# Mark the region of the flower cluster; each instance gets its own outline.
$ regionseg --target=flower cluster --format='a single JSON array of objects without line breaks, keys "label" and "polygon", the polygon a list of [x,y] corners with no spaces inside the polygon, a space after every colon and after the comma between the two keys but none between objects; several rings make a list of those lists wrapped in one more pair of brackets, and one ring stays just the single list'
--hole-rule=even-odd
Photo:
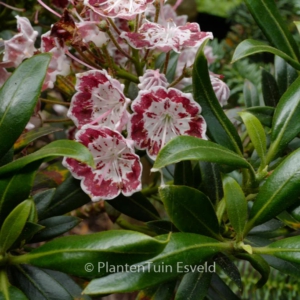
[{"label": "flower cluster", "polygon": [[[61,18],[52,26],[51,30],[42,35],[40,49],[35,49],[35,44],[38,33],[34,31],[27,18],[17,17],[19,33],[9,40],[4,42],[5,50],[0,70],[1,85],[10,74],[5,68],[17,67],[24,59],[41,52],[53,53],[43,86],[43,90],[53,89],[58,75],[71,77],[76,83],[67,116],[74,122],[76,128],[71,130],[75,140],[87,147],[94,157],[95,167],[93,168],[70,158],[64,158],[63,163],[70,171],[74,177],[81,180],[81,188],[95,201],[102,199],[113,199],[121,193],[128,197],[141,189],[142,164],[134,149],[144,150],[150,159],[155,160],[161,148],[177,135],[187,135],[206,139],[206,123],[201,114],[201,106],[193,99],[192,94],[182,92],[181,88],[191,84],[191,78],[185,77],[187,67],[191,68],[199,46],[205,41],[213,38],[212,32],[202,32],[198,24],[187,22],[186,16],[177,16],[173,6],[163,5],[163,1],[145,0],[84,0],[82,4],[74,0],[62,5],[56,5],[56,9],[65,9],[60,13],[50,10]],[[210,73],[212,86],[221,105],[225,105],[230,93],[226,84],[221,80],[221,76]],[[205,52],[210,64],[215,58],[210,47],[206,46]],[[178,55],[177,67],[170,66],[170,55]],[[170,67],[176,70],[175,77],[170,75]],[[163,59],[162,64],[157,63]]]}]

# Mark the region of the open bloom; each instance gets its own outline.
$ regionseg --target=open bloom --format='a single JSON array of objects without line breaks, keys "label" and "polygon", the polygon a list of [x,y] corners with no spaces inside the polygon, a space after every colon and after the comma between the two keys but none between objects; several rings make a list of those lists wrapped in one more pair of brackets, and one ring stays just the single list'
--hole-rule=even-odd
[{"label": "open bloom", "polygon": [[141,48],[152,49],[157,49],[161,51],[166,52],[173,50],[176,52],[180,52],[183,47],[198,47],[204,40],[213,38],[212,32],[201,32],[198,23],[188,23],[183,26],[176,26],[174,22],[170,21],[171,22],[167,22],[167,26],[162,25],[150,22],[144,23],[140,28],[138,32],[122,32],[120,36],[126,40],[131,46],[137,49],[143,49]]},{"label": "open bloom", "polygon": [[120,131],[124,126],[124,122],[128,121],[128,113],[126,109],[130,100],[124,96],[123,91],[124,86],[117,80],[112,78],[105,70],[93,70],[78,74],[77,75],[77,80],[75,88],[78,92],[73,96],[68,114],[68,117],[72,119],[77,127],[80,127],[88,123],[98,123]]},{"label": "open bloom", "polygon": [[143,13],[146,9],[148,4],[153,3],[154,0],[84,0],[84,5],[88,6],[95,12],[104,17],[116,18],[117,17],[121,19],[131,20],[135,18],[136,15]]},{"label": "open bloom", "polygon": [[150,158],[155,159],[160,149],[170,140],[176,136],[181,135],[188,135],[202,138],[206,138],[205,134],[206,130],[206,122],[200,114],[201,108],[198,103],[194,101],[191,94],[182,92],[173,88],[155,87],[148,91],[140,91],[138,96],[131,107],[134,112],[131,118],[128,128],[128,137],[136,142],[135,144],[138,149],[145,149]]},{"label": "open bloom", "polygon": [[68,168],[74,177],[81,180],[81,186],[84,192],[90,195],[91,199],[95,201],[102,199],[113,199],[122,193],[126,196],[130,196],[135,192],[141,190],[141,178],[142,166],[139,160],[139,156],[135,154],[131,143],[127,140],[118,132],[114,131],[107,127],[100,126],[84,125],[76,134],[76,140],[86,146],[91,152],[94,158],[95,168],[93,168],[72,158],[64,158],[63,164]]},{"label": "open bloom", "polygon": [[10,40],[4,41],[5,51],[3,58],[3,62],[10,62],[12,66],[17,67],[24,59],[32,56],[36,50],[34,46],[35,41],[38,34],[38,32],[33,29],[28,19],[23,17],[16,16],[17,20],[17,26],[19,33],[14,36]]}]

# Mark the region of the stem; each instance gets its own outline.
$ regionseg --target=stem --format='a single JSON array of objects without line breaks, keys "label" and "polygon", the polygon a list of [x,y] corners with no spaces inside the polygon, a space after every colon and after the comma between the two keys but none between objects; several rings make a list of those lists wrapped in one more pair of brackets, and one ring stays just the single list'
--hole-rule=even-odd
[{"label": "stem", "polygon": [[154,21],[154,23],[158,23],[159,16],[161,7],[160,2],[160,0],[156,0],[154,6],[155,4],[156,9]]},{"label": "stem", "polygon": [[72,55],[67,49],[65,53],[74,60],[83,65],[91,69],[96,70],[98,69],[94,67],[87,64],[73,55]]},{"label": "stem", "polygon": [[115,24],[112,19],[108,18],[107,19],[110,24],[118,34],[119,36],[121,33],[120,31]]},{"label": "stem", "polygon": [[138,32],[139,24],[139,15],[136,15],[136,19],[135,28],[134,32],[137,33]]},{"label": "stem", "polygon": [[166,53],[165,63],[164,66],[163,73],[166,74],[167,72],[169,62],[170,56],[170,51]]},{"label": "stem", "polygon": [[123,79],[126,79],[138,84],[139,82],[139,81],[138,77],[128,72],[123,69],[117,67],[116,74],[119,77]]},{"label": "stem", "polygon": [[68,118],[63,118],[65,119],[52,119],[44,120],[44,123],[58,123],[71,122],[72,120]]},{"label": "stem", "polygon": [[157,234],[152,231],[146,226],[140,226],[133,224],[130,223],[124,219],[123,219],[119,217],[116,221],[116,225],[117,224],[121,227],[125,229],[136,231],[152,236],[157,236],[155,235]]},{"label": "stem", "polygon": [[41,0],[37,0],[39,4],[52,13],[58,17],[61,18],[62,16],[58,13],[52,9]]},{"label": "stem", "polygon": [[38,99],[45,103],[53,104],[57,104],[66,106],[70,106],[70,103],[68,102],[64,102],[57,100],[52,100],[41,98]]},{"label": "stem", "polygon": [[183,72],[182,74],[171,83],[170,84],[168,87],[169,88],[175,86],[185,77]]},{"label": "stem", "polygon": [[133,62],[138,76],[142,76],[143,74],[143,68],[140,62],[139,51],[139,50],[132,48],[132,53],[133,57],[132,60]]},{"label": "stem", "polygon": [[155,187],[150,187],[144,188],[141,192],[143,195],[147,197],[152,195],[153,194],[157,194],[158,190],[158,186],[153,186]]},{"label": "stem", "polygon": [[0,5],[2,5],[12,10],[21,12],[25,12],[26,10],[23,8],[17,8],[9,5],[1,1],[0,0]]},{"label": "stem", "polygon": [[8,289],[10,285],[9,281],[7,277],[6,271],[3,269],[1,269],[0,272],[0,290],[3,292],[5,300],[6,299],[10,299],[10,298],[9,294]]}]

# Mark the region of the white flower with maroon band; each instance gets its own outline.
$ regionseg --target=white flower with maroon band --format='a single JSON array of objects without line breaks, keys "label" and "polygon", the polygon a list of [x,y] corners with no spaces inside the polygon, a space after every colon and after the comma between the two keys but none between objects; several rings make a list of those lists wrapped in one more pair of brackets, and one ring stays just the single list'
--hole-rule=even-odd
[{"label": "white flower with maroon band", "polygon": [[50,36],[50,31],[49,31],[41,36],[41,52],[52,53],[52,57],[48,67],[45,79],[43,85],[42,90],[49,88],[53,88],[56,80],[57,75],[61,75],[65,76],[70,73],[70,68],[71,62],[69,58],[65,55],[64,48],[60,46],[57,38]]},{"label": "white flower with maroon band", "polygon": [[137,14],[143,13],[147,9],[147,5],[153,2],[155,0],[84,0],[84,4],[90,8],[95,12],[104,17],[117,18],[123,19],[130,20],[134,19]]},{"label": "white flower with maroon band", "polygon": [[10,62],[12,66],[17,67],[24,59],[32,56],[36,50],[34,46],[35,41],[38,34],[38,32],[33,29],[28,19],[23,17],[16,16],[17,20],[17,26],[19,33],[14,36],[10,40],[4,41],[5,51],[3,58],[3,62]]},{"label": "white flower with maroon band", "polygon": [[139,77],[140,83],[138,84],[138,88],[142,90],[148,90],[153,87],[156,86],[167,87],[169,84],[166,77],[163,73],[160,73],[159,69],[155,70],[149,69],[147,69],[143,75]]},{"label": "white flower with maroon band", "polygon": [[210,78],[213,89],[218,100],[221,106],[223,106],[227,104],[227,101],[230,96],[230,90],[226,83],[220,79],[224,77],[221,75],[215,74],[211,72],[210,73]]},{"label": "white flower with maroon band", "polygon": [[168,22],[166,27],[162,25],[150,22],[145,23],[142,25],[137,33],[133,32],[122,32],[120,36],[126,40],[133,48],[140,49],[144,48],[149,49],[156,49],[165,52],[172,50],[176,52],[180,52],[183,47],[198,47],[204,40],[213,38],[212,32],[201,32],[198,23],[187,23],[186,25],[177,27],[172,21]]},{"label": "white flower with maroon band", "polygon": [[73,96],[67,116],[72,119],[77,127],[80,127],[88,123],[97,124],[101,124],[115,130],[121,131],[128,117],[127,106],[130,100],[124,96],[123,91],[124,86],[118,80],[114,79],[104,70],[93,70],[78,74],[76,74],[77,80],[75,87],[77,93]]},{"label": "white flower with maroon band", "polygon": [[121,193],[128,197],[141,189],[141,178],[142,166],[139,159],[139,156],[135,154],[130,142],[123,137],[119,132],[114,131],[107,127],[100,126],[84,125],[76,134],[76,140],[86,146],[91,152],[94,158],[95,168],[93,168],[72,158],[64,158],[63,165],[68,168],[74,177],[81,180],[81,186],[84,192],[90,195],[92,201],[97,201],[101,199],[113,199]]},{"label": "white flower with maroon band", "polygon": [[200,114],[202,108],[193,99],[191,94],[182,92],[173,88],[154,87],[149,91],[140,91],[138,96],[132,106],[133,113],[128,126],[128,138],[132,139],[138,149],[145,149],[150,158],[155,159],[160,149],[169,141],[173,138],[179,135],[188,135],[206,139],[206,122]]}]

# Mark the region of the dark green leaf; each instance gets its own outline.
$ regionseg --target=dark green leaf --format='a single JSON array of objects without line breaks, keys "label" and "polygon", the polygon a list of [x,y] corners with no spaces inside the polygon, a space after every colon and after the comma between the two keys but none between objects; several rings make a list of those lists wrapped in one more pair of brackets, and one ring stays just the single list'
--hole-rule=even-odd
[{"label": "dark green leaf", "polygon": [[84,163],[86,163],[92,166],[94,165],[94,161],[92,156],[89,150],[83,145],[77,142],[68,140],[57,140],[45,146],[41,149],[35,152],[24,157],[18,159],[0,168],[0,175],[2,175],[10,172],[14,172],[33,162],[42,160],[46,158],[52,158],[58,156],[64,156],[76,159]]},{"label": "dark green leaf", "polygon": [[180,161],[182,162],[178,162],[175,166],[174,177],[174,185],[184,185],[188,186],[193,187],[194,183],[193,176],[193,170],[192,165],[190,161]]},{"label": "dark green leaf", "polygon": [[245,106],[248,107],[259,106],[260,103],[259,96],[256,86],[248,80],[245,80],[243,89],[243,93],[245,102]]},{"label": "dark green leaf", "polygon": [[120,230],[111,230],[109,231],[82,236],[67,236],[56,239],[47,243],[25,255],[13,257],[12,260],[14,264],[19,263],[29,263],[35,266],[47,268],[65,272],[77,276],[91,278],[97,276],[101,276],[108,272],[105,267],[101,268],[99,264],[107,262],[111,265],[123,265],[136,263],[150,258],[160,253],[164,248],[168,242],[167,237],[163,240],[158,240],[137,232]]},{"label": "dark green leaf", "polygon": [[275,156],[279,152],[294,138],[295,138],[300,131],[300,124],[298,120],[300,112],[300,76],[288,89],[281,98],[276,109],[274,114],[273,121],[271,139],[272,143],[268,153],[267,160],[268,164]]},{"label": "dark green leaf", "polygon": [[275,109],[272,107],[265,106],[263,107],[255,107],[247,108],[246,111],[252,114],[258,118],[261,123],[265,126],[270,127],[272,126],[272,120],[274,113]]},{"label": "dark green leaf", "polygon": [[0,167],[9,163],[12,161],[13,161],[14,151],[14,150],[12,147],[0,160]]},{"label": "dark green leaf", "polygon": [[159,219],[159,214],[155,208],[152,204],[142,193],[138,192],[129,197],[126,197],[121,194],[116,198],[107,202],[109,204],[122,213],[131,217],[137,220],[146,222]]},{"label": "dark green leaf", "polygon": [[262,187],[261,187],[250,213],[250,219],[246,227],[246,232],[248,232],[253,226],[261,224],[271,219],[291,205],[297,200],[299,195],[300,181],[299,174],[300,168],[299,164],[300,154],[300,148],[286,158],[282,162],[275,170],[266,181]]},{"label": "dark green leaf", "polygon": [[50,134],[62,130],[61,128],[53,127],[41,127],[39,128],[35,128],[21,135],[18,139],[14,144],[14,151],[17,152],[21,150],[27,146],[30,143],[39,138]]},{"label": "dark green leaf", "polygon": [[249,261],[253,268],[257,270],[260,273],[261,277],[257,283],[256,284],[257,288],[260,288],[265,285],[265,284],[268,280],[270,272],[270,268],[269,264],[259,255],[255,254],[248,255],[250,254],[239,254],[237,257],[241,259],[243,259]]},{"label": "dark green leaf", "polygon": [[56,189],[54,188],[46,190],[34,195],[33,197],[38,215],[39,216],[46,212],[53,197],[55,193]]},{"label": "dark green leaf", "polygon": [[275,79],[271,73],[264,69],[262,69],[262,90],[263,94],[264,102],[267,106],[273,107],[277,107],[276,106],[279,101],[280,97],[278,86]]},{"label": "dark green leaf", "polygon": [[248,162],[243,158],[237,154],[231,151],[224,147],[212,142],[194,137],[188,136],[178,136],[173,139],[165,145],[158,155],[153,167],[155,169],[159,169],[171,164],[176,163],[180,161],[193,160],[197,160],[234,166],[237,168],[241,167],[244,168],[249,168],[250,166]]},{"label": "dark green leaf", "polygon": [[203,51],[206,43],[203,43],[199,51],[193,66],[193,93],[195,101],[199,103],[202,108],[202,114],[207,123],[207,133],[211,140],[241,155],[242,148],[242,144],[239,136],[235,128],[225,114],[218,101],[212,87],[209,75],[207,61]]},{"label": "dark green leaf", "polygon": [[137,300],[168,300],[173,299],[174,291],[174,290],[176,286],[177,280],[173,281],[172,281],[164,283],[158,286],[152,287],[149,288],[141,291],[138,295],[136,299]]},{"label": "dark green leaf", "polygon": [[299,53],[298,46],[293,38],[286,25],[284,21],[273,0],[244,0],[250,12],[261,29],[271,44],[294,59],[298,61]]},{"label": "dark green leaf", "polygon": [[154,221],[151,221],[146,224],[149,229],[154,230],[157,234],[161,235],[163,234],[167,234],[171,232],[176,232],[180,231],[175,227],[175,225],[169,221],[165,220],[158,220]]},{"label": "dark green leaf", "polygon": [[4,221],[0,233],[0,253],[5,253],[13,244],[20,235],[25,225],[28,218],[33,205],[32,200],[25,200],[16,207],[11,212]]},{"label": "dark green leaf", "polygon": [[30,300],[32,299],[28,299],[20,290],[13,286],[9,286],[8,290],[8,294],[5,295],[5,293],[1,291],[0,292],[0,300]]},{"label": "dark green leaf", "polygon": [[239,241],[243,240],[243,232],[247,219],[248,210],[247,206],[247,202],[245,198],[244,194],[241,188],[237,182],[233,178],[229,176],[224,176],[223,181],[224,196],[226,204],[227,214],[231,224],[234,229],[236,233],[237,239]]},{"label": "dark green leaf", "polygon": [[219,232],[219,224],[213,207],[209,199],[201,192],[193,188],[182,186],[166,186],[160,189],[160,195],[166,210],[170,218],[177,228],[182,231],[201,234],[213,237],[217,239],[221,239]]},{"label": "dark green leaf", "polygon": [[[135,265],[134,268],[139,271],[139,272],[128,269],[128,272],[116,273],[97,279],[91,281],[84,291],[84,294],[93,295],[127,292],[139,290],[156,285],[175,278],[184,274],[184,272],[192,272],[191,268],[195,267],[197,272],[197,268],[201,269],[205,268],[204,262],[211,258],[214,254],[227,248],[227,244],[220,243],[213,239],[195,234],[179,233],[173,233],[171,237],[170,241],[163,251],[157,256],[148,261]],[[164,265],[164,271],[156,272],[156,271]]]},{"label": "dark green leaf", "polygon": [[275,56],[275,63],[274,61],[275,67],[275,76],[277,83],[280,95],[281,96],[285,93],[289,86],[296,80],[298,76],[298,72],[295,69],[279,56]]},{"label": "dark green leaf", "polygon": [[[238,60],[254,54],[264,52],[268,52],[278,56],[282,58],[295,68],[299,70],[300,70],[300,65],[295,57],[292,56],[287,54],[289,52],[284,52],[270,46],[263,42],[249,39],[247,39],[240,43],[235,50],[234,55],[233,53],[232,63],[236,62]],[[252,1],[250,0],[245,0],[248,1]],[[268,1],[270,0],[265,0]]]},{"label": "dark green leaf", "polygon": [[177,290],[176,297],[175,295],[175,300],[200,300],[204,299],[207,293],[208,289],[210,285],[211,278],[213,273],[211,272],[192,272],[185,275],[184,276]]},{"label": "dark green leaf", "polygon": [[81,219],[71,216],[57,216],[46,219],[45,219],[39,222],[39,224],[45,227],[45,228],[40,231],[35,235],[31,241],[32,242],[39,242],[51,239],[60,235],[70,230],[76,226],[81,222]]},{"label": "dark green leaf", "polygon": [[[175,74],[177,66],[177,62],[178,60],[179,54],[173,51],[171,51],[166,74],[166,77],[169,83],[171,83],[174,79]],[[156,69],[160,69],[161,73],[163,71],[165,62],[166,60],[166,53],[161,53],[157,58],[155,62],[155,67]]]},{"label": "dark green leaf", "polygon": [[0,157],[3,157],[6,152],[10,149],[23,131],[31,116],[36,105],[51,57],[51,56],[48,52],[43,54],[37,55],[30,58],[21,64],[9,78],[5,83],[0,90],[0,138],[1,142],[0,151]]}]

